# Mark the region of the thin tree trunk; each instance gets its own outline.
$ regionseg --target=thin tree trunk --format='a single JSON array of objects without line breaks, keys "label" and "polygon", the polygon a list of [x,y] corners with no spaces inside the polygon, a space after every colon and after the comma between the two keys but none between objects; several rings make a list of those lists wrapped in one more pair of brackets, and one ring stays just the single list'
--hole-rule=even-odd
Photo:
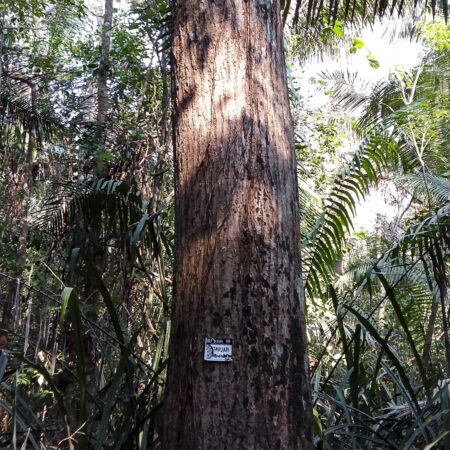
[{"label": "thin tree trunk", "polygon": [[[175,273],[174,305],[163,441],[164,450],[257,449],[312,449],[311,410],[303,294],[300,265],[298,204],[293,145],[293,127],[290,113],[283,48],[279,0],[254,1],[228,0],[216,2],[199,2],[195,0],[175,0],[174,4],[173,75],[176,212]],[[204,361],[204,337],[233,339],[233,361],[226,363]]]},{"label": "thin tree trunk", "polygon": [[[106,127],[108,120],[109,103],[108,82],[111,39],[111,32],[113,16],[113,0],[104,0],[103,20],[100,19],[102,12],[97,10],[99,18],[98,23],[101,37],[100,42],[100,60],[97,78],[97,104],[92,104],[92,117],[96,117],[97,130],[94,136],[94,145],[101,149],[105,144]],[[103,274],[107,265],[107,255],[101,218],[84,214],[78,225],[73,231],[73,247],[82,247],[95,267]],[[86,317],[95,323],[98,319],[97,307],[100,300],[99,288],[86,270],[79,265],[74,280],[70,281],[78,287],[81,301],[92,306],[86,312]],[[97,340],[94,334],[85,333],[83,342],[85,358],[85,373],[89,390],[99,389],[101,374],[101,366]],[[77,448],[87,448],[88,444],[87,437],[98,424],[89,421],[82,427],[83,434],[78,441]],[[67,358],[72,358],[75,354],[75,340],[73,332],[67,329],[65,347]],[[70,424],[72,428],[80,427],[85,412],[77,407],[76,422]],[[104,169],[101,159],[96,158],[95,175],[99,178],[103,176]],[[64,389],[64,397],[73,396],[74,383],[67,383]],[[88,404],[88,408],[92,408],[92,404]]]},{"label": "thin tree trunk", "polygon": [[426,259],[423,257],[421,258],[429,290],[429,291],[433,293],[433,300],[431,308],[430,315],[428,319],[428,323],[425,328],[424,347],[423,346],[422,361],[423,365],[428,371],[430,368],[430,362],[431,348],[433,340],[434,329],[438,310],[439,302],[437,297],[434,293],[434,288],[432,278],[428,266]]},{"label": "thin tree trunk", "polygon": [[99,67],[99,72],[97,84],[97,123],[102,126],[107,120],[109,105],[109,97],[107,83],[108,79],[109,63],[110,55],[111,35],[113,11],[113,0],[105,0],[105,6],[101,37],[101,59]]},{"label": "thin tree trunk", "polygon": [[436,280],[439,290],[439,295],[441,307],[442,321],[445,351],[447,366],[447,373],[450,373],[450,346],[449,327],[446,310],[447,300],[447,284],[446,263],[441,249],[443,245],[442,241],[438,242],[434,241],[434,246],[435,252],[429,252],[433,260],[433,268]]},{"label": "thin tree trunk", "polygon": [[439,298],[433,298],[433,300],[430,315],[426,329],[423,351],[422,355],[422,359],[424,367],[429,370],[430,366],[429,367],[430,362],[431,346],[432,346],[434,330],[438,311],[439,307]]}]

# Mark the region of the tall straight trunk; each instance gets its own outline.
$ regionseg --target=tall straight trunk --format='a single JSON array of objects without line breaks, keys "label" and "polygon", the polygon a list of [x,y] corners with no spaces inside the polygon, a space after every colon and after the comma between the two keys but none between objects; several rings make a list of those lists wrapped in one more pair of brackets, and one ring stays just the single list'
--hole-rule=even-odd
[{"label": "tall straight trunk", "polygon": [[101,55],[97,85],[97,122],[100,126],[106,123],[109,106],[109,101],[108,86],[107,86],[109,66],[111,38],[113,11],[113,0],[105,0],[103,21],[101,35],[101,41],[100,45]]},{"label": "tall straight trunk", "polygon": [[[108,121],[109,101],[108,87],[112,22],[113,18],[113,0],[103,0],[103,7],[97,1],[94,5],[98,20],[97,24],[100,32],[100,59],[96,81],[97,87],[96,103],[91,104],[92,109],[89,116],[94,119],[97,128],[93,138],[93,144],[99,149],[104,148],[106,137],[106,126]],[[96,215],[84,214],[73,230],[72,247],[82,247],[90,260],[100,273],[104,272],[107,265],[107,256],[101,220]],[[86,312],[86,317],[95,323],[98,319],[98,306],[100,299],[98,287],[87,271],[78,266],[74,279],[66,281],[77,286],[81,301],[91,306]],[[85,358],[85,372],[89,391],[99,389],[101,384],[101,364],[96,335],[89,333],[85,333],[83,341]],[[78,440],[77,448],[87,448],[87,436],[98,423],[88,421],[83,427],[83,434]],[[65,338],[65,347],[68,358],[72,358],[76,354],[75,349],[76,342],[74,333],[67,332]],[[94,172],[97,178],[104,176],[104,169],[101,159],[96,158]],[[84,420],[85,411],[77,407],[76,423],[69,425],[78,427]],[[65,386],[64,396],[72,395],[74,386],[71,382]]]},{"label": "tall straight trunk", "polygon": [[[312,449],[311,408],[299,247],[299,222],[292,121],[290,116],[279,0],[252,1],[236,0],[207,1],[175,0],[173,4],[173,85],[176,213],[175,225],[176,239],[174,303],[163,442],[163,448],[171,450],[250,449]],[[233,339],[233,362],[208,362],[204,360],[204,337]]]}]

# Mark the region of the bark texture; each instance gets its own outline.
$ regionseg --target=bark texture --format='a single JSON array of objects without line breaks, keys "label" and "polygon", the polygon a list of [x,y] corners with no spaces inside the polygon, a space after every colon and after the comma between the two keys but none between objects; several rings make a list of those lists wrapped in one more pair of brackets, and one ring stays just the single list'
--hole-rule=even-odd
[{"label": "bark texture", "polygon": [[[173,75],[176,212],[176,259],[173,320],[163,442],[163,448],[172,450],[251,449],[311,449],[311,412],[299,249],[299,223],[292,122],[289,107],[279,2],[275,0],[208,0],[175,0],[174,4]],[[229,363],[212,363],[203,361],[204,338],[233,338],[233,361]]]}]

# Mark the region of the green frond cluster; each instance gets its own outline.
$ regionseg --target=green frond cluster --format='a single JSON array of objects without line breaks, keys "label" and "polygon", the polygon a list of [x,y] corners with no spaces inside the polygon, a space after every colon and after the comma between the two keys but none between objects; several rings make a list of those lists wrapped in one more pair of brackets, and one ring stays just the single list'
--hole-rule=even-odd
[{"label": "green frond cluster", "polygon": [[381,174],[389,170],[393,166],[394,156],[399,154],[400,148],[392,138],[389,132],[374,132],[367,136],[362,143],[350,163],[342,168],[336,179],[330,194],[326,199],[323,212],[310,231],[304,236],[303,241],[305,284],[306,289],[312,296],[322,290],[320,286],[331,281],[335,262],[345,253],[346,238],[353,228],[353,218],[356,213],[356,207],[358,202],[362,201],[377,184]]}]

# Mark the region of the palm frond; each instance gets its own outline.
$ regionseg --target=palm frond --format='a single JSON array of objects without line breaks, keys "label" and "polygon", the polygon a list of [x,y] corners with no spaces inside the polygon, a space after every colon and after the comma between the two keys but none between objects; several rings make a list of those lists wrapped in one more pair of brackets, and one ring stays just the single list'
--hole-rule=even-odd
[{"label": "palm frond", "polygon": [[390,0],[345,0],[341,2],[340,0],[331,0],[327,3],[322,0],[309,0],[304,2],[301,0],[286,0],[282,2],[283,14],[286,23],[289,14],[292,14],[292,24],[297,26],[299,22],[305,21],[307,25],[313,25],[320,17],[321,13],[325,13],[330,21],[334,23],[338,20],[346,21],[354,24],[369,23],[373,23],[376,18],[380,18],[397,15],[401,16],[408,12],[419,12],[424,11],[430,6],[433,16],[440,14],[447,20],[448,14],[448,5],[446,0],[433,0],[429,3],[416,0]]},{"label": "palm frond", "polygon": [[123,181],[93,178],[85,181],[61,183],[54,187],[57,194],[45,200],[43,205],[35,214],[34,224],[37,228],[44,229],[56,236],[62,233],[69,224],[77,222],[80,218],[79,214],[89,216],[92,222],[96,223],[101,227],[104,209],[109,211],[114,218],[114,227],[116,222],[116,215],[122,214],[127,217],[126,223],[132,223],[138,221],[142,214],[142,200],[139,194],[135,195]]},{"label": "palm frond", "polygon": [[392,165],[393,161],[402,153],[402,149],[391,137],[390,132],[382,132],[369,134],[363,141],[353,158],[340,172],[337,176],[331,192],[326,200],[324,211],[312,229],[303,239],[303,257],[305,272],[305,287],[312,296],[320,290],[321,280],[327,284],[331,281],[334,263],[343,255],[346,235],[353,229],[352,217],[356,214],[356,205],[368,195],[372,187],[376,186],[380,175]]},{"label": "palm frond", "polygon": [[312,229],[322,214],[322,200],[308,185],[302,177],[298,177],[298,186],[300,206],[301,228],[302,236],[307,235]]},{"label": "palm frond", "polygon": [[[115,239],[121,239],[120,244],[127,246],[129,258],[134,261],[137,255],[137,247],[141,243],[151,249],[154,255],[160,254],[160,241],[158,221],[162,210],[150,213],[151,208],[143,199],[141,194],[123,181],[93,178],[82,182],[71,182],[59,184],[56,195],[46,200],[39,210],[35,211],[33,225],[38,229],[44,230],[57,238],[70,228],[75,229],[76,227],[87,228],[94,227],[106,244]],[[81,236],[85,235],[82,231]]]},{"label": "palm frond", "polygon": [[349,69],[345,70],[336,70],[331,72],[326,70],[321,72],[319,75],[321,79],[331,84],[332,93],[332,97],[331,97],[333,104],[347,111],[351,112],[366,107],[370,100],[374,90],[376,90],[378,86],[373,86],[373,84],[362,78],[359,72],[353,72]]},{"label": "palm frond", "polygon": [[17,123],[26,133],[32,130],[38,142],[51,140],[57,133],[63,131],[63,126],[61,122],[49,109],[45,101],[39,101],[39,98],[33,106],[30,96],[30,83],[34,82],[29,80],[25,83],[5,77],[1,79],[0,88],[0,123],[4,129]]},{"label": "palm frond", "polygon": [[[450,201],[450,181],[446,178],[423,173],[414,173],[412,174],[407,174],[400,177],[396,178],[396,182],[400,183],[400,184],[410,188],[414,191],[414,195],[418,197],[426,203],[430,200],[435,204],[444,204]],[[428,200],[428,196],[432,197]]]}]

